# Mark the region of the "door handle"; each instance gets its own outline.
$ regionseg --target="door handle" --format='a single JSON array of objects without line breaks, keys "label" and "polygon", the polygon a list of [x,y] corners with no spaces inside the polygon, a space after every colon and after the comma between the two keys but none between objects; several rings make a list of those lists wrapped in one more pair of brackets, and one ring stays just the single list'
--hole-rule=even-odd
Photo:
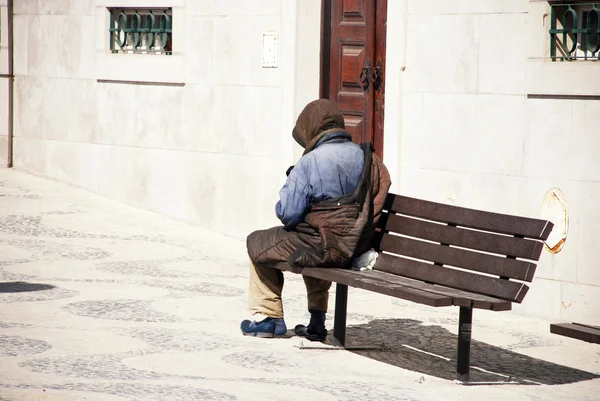
[{"label": "door handle", "polygon": [[381,60],[378,60],[377,63],[376,67],[372,70],[370,77],[373,84],[373,87],[375,91],[380,92],[382,88],[383,78],[383,71],[382,64]]},{"label": "door handle", "polygon": [[370,81],[371,75],[371,64],[370,60],[366,60],[365,67],[363,67],[359,76],[359,80],[364,91],[368,91],[370,84],[369,79]]}]

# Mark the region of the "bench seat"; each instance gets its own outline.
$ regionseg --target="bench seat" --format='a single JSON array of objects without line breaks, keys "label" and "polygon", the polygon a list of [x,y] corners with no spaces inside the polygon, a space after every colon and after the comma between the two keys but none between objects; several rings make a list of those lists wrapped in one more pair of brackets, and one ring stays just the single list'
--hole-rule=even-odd
[{"label": "bench seat", "polygon": [[563,323],[561,324],[551,324],[550,329],[551,333],[568,337],[592,343],[600,344],[600,327],[598,326],[584,324],[578,323]]}]

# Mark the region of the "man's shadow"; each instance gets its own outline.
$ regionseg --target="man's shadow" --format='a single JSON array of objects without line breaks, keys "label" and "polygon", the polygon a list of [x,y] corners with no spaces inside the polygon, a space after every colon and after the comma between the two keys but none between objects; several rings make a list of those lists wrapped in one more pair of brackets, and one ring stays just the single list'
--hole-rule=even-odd
[{"label": "man's shadow", "polygon": [[[409,319],[376,319],[367,324],[348,326],[346,333],[346,348],[359,355],[391,365],[448,380],[456,380],[456,363],[457,335],[439,326],[423,326],[420,321]],[[509,381],[524,384],[544,384],[548,385],[565,384],[600,378],[599,375],[534,358],[481,342],[473,340],[471,344],[471,382],[493,382],[500,383]],[[326,340],[326,344],[332,344],[332,332]],[[376,349],[364,349],[373,347]]]}]

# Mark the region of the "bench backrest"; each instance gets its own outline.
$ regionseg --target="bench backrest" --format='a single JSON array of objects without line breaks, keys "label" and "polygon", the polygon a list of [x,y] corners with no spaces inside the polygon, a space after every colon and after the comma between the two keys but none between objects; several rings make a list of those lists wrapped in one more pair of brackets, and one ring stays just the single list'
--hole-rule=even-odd
[{"label": "bench backrest", "polygon": [[374,248],[383,252],[378,259],[374,269],[422,281],[520,303],[529,289],[525,282],[531,282],[543,247],[543,240],[547,239],[554,225],[548,221],[488,212],[432,202],[389,193],[379,225],[381,231],[374,238]]}]

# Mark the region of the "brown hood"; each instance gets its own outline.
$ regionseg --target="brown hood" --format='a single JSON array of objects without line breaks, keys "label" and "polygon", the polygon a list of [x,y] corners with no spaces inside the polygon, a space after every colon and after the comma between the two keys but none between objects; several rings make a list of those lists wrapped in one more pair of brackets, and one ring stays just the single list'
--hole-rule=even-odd
[{"label": "brown hood", "polygon": [[339,108],[336,103],[328,99],[319,99],[308,104],[299,115],[292,134],[297,143],[302,146],[305,150],[304,154],[310,152],[316,145],[321,137],[325,134],[334,130],[345,130],[344,118]]}]

